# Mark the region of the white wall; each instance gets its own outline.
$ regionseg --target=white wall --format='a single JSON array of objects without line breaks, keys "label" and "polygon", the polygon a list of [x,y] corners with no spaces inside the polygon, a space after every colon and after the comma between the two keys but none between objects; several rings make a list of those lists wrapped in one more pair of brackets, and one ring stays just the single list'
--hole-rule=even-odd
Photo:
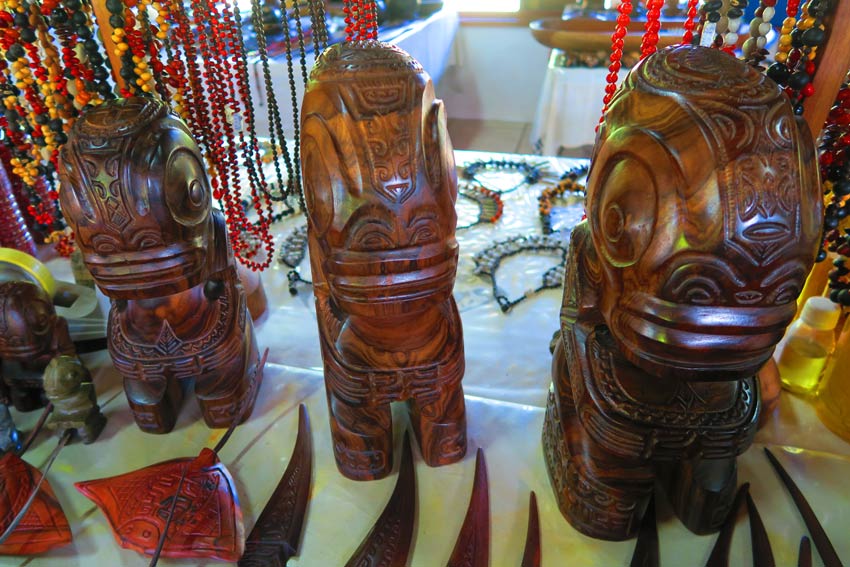
[{"label": "white wall", "polygon": [[448,117],[458,119],[497,120],[519,122],[533,122],[540,92],[547,69],[549,49],[536,42],[527,27],[483,26],[462,26],[456,37],[449,65],[436,88],[438,96],[445,101]]}]

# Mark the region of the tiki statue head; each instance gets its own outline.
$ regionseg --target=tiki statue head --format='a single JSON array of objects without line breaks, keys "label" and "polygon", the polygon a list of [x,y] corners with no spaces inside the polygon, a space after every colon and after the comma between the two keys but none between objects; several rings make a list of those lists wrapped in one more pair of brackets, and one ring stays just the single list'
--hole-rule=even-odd
[{"label": "tiki statue head", "polygon": [[173,294],[199,284],[208,276],[212,228],[211,195],[201,154],[185,124],[168,110],[164,103],[146,98],[131,98],[107,102],[89,110],[77,120],[60,155],[61,207],[74,231],[85,262],[95,281],[105,294],[115,299],[144,299]]},{"label": "tiki statue head", "polygon": [[455,227],[456,176],[443,103],[435,98],[430,78],[413,58],[398,48],[372,40],[334,45],[323,53],[313,71],[304,100],[301,137],[306,200],[314,238],[321,251],[321,271],[335,300],[346,312],[375,314],[376,305],[380,314],[389,317],[425,309],[450,296],[458,260]]},{"label": "tiki statue head", "polygon": [[58,317],[50,297],[45,291],[35,284],[23,281],[0,282],[0,358],[24,361],[49,353],[53,347],[54,335],[57,331]]},{"label": "tiki statue head", "polygon": [[751,376],[764,364],[796,312],[795,302],[815,258],[822,212],[813,143],[808,127],[795,116],[787,96],[765,75],[719,50],[690,46],[678,46],[658,51],[634,68],[612,101],[596,143],[588,188],[588,218],[604,281],[600,295],[601,313],[628,359],[648,372],[694,380],[728,380]]}]

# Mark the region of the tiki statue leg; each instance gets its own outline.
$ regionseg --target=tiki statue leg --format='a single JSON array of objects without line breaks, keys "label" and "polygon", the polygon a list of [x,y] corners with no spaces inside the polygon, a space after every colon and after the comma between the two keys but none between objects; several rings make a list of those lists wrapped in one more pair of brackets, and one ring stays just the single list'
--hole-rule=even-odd
[{"label": "tiki statue leg", "polygon": [[158,434],[170,432],[174,427],[183,398],[183,391],[179,382],[172,378],[156,377],[152,379],[139,379],[124,376],[124,388],[127,399],[138,427],[144,432]]},{"label": "tiki statue leg", "polygon": [[737,470],[736,459],[732,457],[723,459],[702,459],[697,458],[659,467],[659,477],[666,490],[674,511],[688,529],[699,535],[713,533],[719,529],[730,511],[734,499],[737,486]]},{"label": "tiki statue leg", "polygon": [[392,473],[393,463],[393,439],[391,406],[387,404],[373,407],[365,406],[352,406],[341,400],[328,390],[327,392],[334,453],[339,470],[345,476],[354,480],[373,480],[383,478]]},{"label": "tiki statue leg", "polygon": [[[244,410],[240,423],[245,422],[251,415],[262,376],[258,349],[253,331],[253,327],[249,324],[246,335],[245,355],[235,358],[231,364],[215,369],[205,376],[196,378],[195,391],[206,425],[211,428],[229,428],[238,413]],[[245,408],[246,403],[249,407]]]},{"label": "tiki statue leg", "polygon": [[465,406],[462,387],[459,383],[456,387],[443,392],[438,400],[424,404],[415,399],[408,400],[411,423],[424,460],[430,466],[440,466],[459,461],[464,457],[467,448]]}]

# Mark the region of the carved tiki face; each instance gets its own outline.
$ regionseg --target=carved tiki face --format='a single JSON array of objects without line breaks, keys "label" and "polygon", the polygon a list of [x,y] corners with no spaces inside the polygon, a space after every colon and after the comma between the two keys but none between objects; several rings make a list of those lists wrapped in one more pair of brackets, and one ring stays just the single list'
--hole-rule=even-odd
[{"label": "carved tiki face", "polygon": [[373,315],[393,316],[424,309],[450,297],[456,270],[458,249],[455,237],[456,172],[442,101],[436,100],[430,78],[413,58],[399,48],[374,41],[336,44],[323,53],[313,71],[304,100],[301,136],[305,194],[313,235],[322,251],[321,267],[333,297],[347,313]]},{"label": "carved tiki face", "polygon": [[736,379],[753,375],[768,358],[796,312],[795,300],[813,263],[820,231],[822,208],[813,144],[808,127],[794,116],[790,102],[775,83],[747,65],[718,50],[689,46],[679,46],[658,51],[634,68],[612,102],[596,144],[588,188],[588,216],[594,246],[599,255],[604,281],[600,302],[603,316],[628,359],[649,372],[694,380]]},{"label": "carved tiki face", "polygon": [[208,246],[212,229],[210,192],[201,155],[185,124],[169,112],[163,103],[145,98],[129,98],[105,103],[88,111],[77,120],[60,155],[61,207],[73,229],[85,263],[97,284],[106,295],[118,299],[143,299],[170,295],[197,285],[207,277]]},{"label": "carved tiki face", "polygon": [[47,293],[35,284],[23,281],[0,282],[0,357],[15,360],[24,360],[34,358],[47,353],[52,349],[54,332],[56,328],[58,318],[51,300]]}]

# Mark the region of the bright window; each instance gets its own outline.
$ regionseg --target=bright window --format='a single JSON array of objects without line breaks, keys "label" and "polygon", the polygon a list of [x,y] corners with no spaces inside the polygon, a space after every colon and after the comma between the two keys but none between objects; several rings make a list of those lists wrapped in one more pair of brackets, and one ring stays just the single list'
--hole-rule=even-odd
[{"label": "bright window", "polygon": [[520,10],[521,0],[446,0],[445,5],[460,12],[516,12]]}]

